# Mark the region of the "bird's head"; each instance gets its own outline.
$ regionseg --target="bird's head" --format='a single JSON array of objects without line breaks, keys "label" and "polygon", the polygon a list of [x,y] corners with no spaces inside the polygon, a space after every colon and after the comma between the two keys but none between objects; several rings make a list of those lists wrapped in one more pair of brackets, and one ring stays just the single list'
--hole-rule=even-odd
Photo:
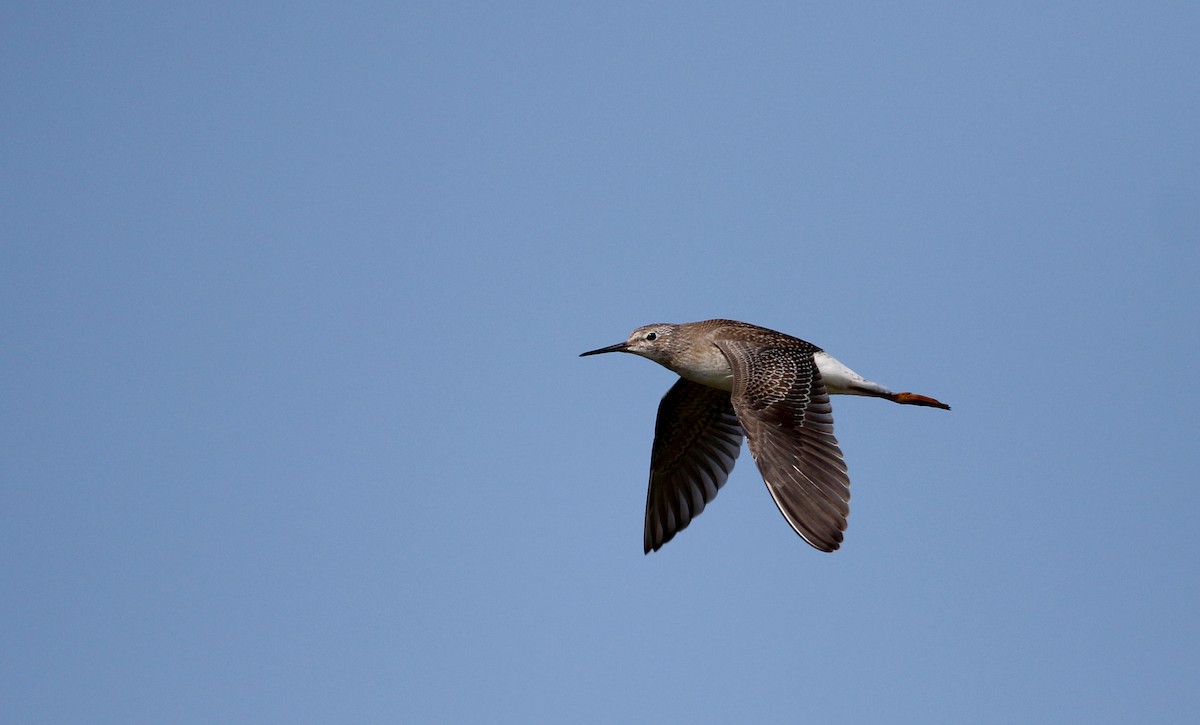
[{"label": "bird's head", "polygon": [[639,327],[630,334],[626,341],[580,354],[584,356],[614,352],[622,352],[635,354],[665,365],[670,361],[674,351],[674,332],[679,326],[675,324],[657,323]]}]

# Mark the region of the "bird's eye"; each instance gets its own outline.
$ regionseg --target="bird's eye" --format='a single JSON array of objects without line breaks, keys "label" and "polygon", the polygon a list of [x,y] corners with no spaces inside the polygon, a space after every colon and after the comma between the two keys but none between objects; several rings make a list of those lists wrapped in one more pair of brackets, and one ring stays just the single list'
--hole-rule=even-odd
[{"label": "bird's eye", "polygon": [[648,341],[653,341],[657,339],[657,332],[650,332],[646,334],[644,339]]}]

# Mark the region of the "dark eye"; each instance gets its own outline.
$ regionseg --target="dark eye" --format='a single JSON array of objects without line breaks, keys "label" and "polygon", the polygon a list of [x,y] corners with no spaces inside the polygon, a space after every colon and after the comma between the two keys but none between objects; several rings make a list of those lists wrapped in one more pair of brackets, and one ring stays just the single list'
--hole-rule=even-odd
[{"label": "dark eye", "polygon": [[657,339],[657,333],[653,332],[650,332],[645,335],[645,340],[649,341],[653,341]]}]

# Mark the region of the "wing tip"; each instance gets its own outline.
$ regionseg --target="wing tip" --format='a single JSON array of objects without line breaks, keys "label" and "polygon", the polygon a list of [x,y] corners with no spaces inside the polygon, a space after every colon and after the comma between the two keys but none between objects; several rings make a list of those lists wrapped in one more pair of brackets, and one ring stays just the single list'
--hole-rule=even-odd
[{"label": "wing tip", "polygon": [[844,540],[843,532],[837,529],[827,540],[819,541],[816,537],[797,530],[796,533],[808,544],[815,549],[824,553],[833,553],[839,550]]}]

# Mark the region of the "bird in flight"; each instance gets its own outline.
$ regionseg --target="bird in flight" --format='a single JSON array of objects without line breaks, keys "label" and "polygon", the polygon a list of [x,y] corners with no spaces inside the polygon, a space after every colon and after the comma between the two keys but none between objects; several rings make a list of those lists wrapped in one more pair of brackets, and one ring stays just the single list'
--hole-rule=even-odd
[{"label": "bird in flight", "polygon": [[834,434],[830,394],[875,396],[901,404],[950,409],[948,405],[930,397],[907,392],[896,393],[857,374],[817,346],[786,334],[743,322],[717,319],[683,324],[650,324],[634,330],[625,342],[582,353],[581,357],[618,351],[643,356],[681,375],[660,401],[655,429],[644,527],[644,552],[656,551],[688,525],[716,495],[729,476],[745,438],[770,493],[787,522],[808,544],[827,553],[839,549],[847,523],[850,481],[844,459]]}]

